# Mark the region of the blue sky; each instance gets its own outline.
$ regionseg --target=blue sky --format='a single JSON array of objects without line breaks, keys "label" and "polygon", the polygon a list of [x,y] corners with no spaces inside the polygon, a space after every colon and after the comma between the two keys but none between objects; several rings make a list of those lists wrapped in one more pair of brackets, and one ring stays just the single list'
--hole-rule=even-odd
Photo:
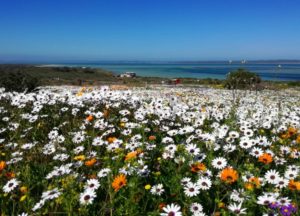
[{"label": "blue sky", "polygon": [[300,59],[300,0],[176,0],[47,0],[0,0],[0,61],[74,61],[119,60],[199,60],[258,59]]}]

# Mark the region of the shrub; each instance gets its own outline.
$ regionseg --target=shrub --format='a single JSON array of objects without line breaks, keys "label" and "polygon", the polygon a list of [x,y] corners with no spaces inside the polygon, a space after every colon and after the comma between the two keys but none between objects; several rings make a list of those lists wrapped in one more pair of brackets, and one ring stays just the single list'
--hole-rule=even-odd
[{"label": "shrub", "polygon": [[244,69],[238,69],[238,70],[230,72],[227,76],[226,80],[225,81],[225,87],[229,89],[248,89],[252,88],[261,82],[261,79],[258,74],[254,73]]},{"label": "shrub", "polygon": [[8,71],[10,72],[5,71],[1,71],[0,74],[0,87],[3,87],[8,91],[24,92],[25,91],[30,92],[36,89],[39,85],[39,81],[37,78],[33,77],[28,74],[21,71],[14,72]]}]

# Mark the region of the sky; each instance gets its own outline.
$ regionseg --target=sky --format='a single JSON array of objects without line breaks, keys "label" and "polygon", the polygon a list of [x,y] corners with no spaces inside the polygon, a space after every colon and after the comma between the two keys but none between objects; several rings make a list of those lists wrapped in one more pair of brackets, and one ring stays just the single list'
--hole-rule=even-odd
[{"label": "sky", "polygon": [[249,60],[276,59],[300,59],[300,0],[294,0],[139,0],[0,0],[0,62],[45,62],[127,60],[175,60],[234,60],[245,59]]}]

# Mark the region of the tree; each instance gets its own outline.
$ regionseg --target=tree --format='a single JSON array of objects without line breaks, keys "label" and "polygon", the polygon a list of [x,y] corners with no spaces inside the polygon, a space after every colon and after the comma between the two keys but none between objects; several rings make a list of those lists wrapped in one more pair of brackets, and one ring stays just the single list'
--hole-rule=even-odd
[{"label": "tree", "polygon": [[255,73],[249,71],[245,69],[241,69],[241,67],[239,70],[233,71],[229,73],[228,74],[225,81],[225,87],[229,89],[250,89],[254,87],[256,88],[258,83],[262,82],[261,81],[261,79],[259,75]]}]

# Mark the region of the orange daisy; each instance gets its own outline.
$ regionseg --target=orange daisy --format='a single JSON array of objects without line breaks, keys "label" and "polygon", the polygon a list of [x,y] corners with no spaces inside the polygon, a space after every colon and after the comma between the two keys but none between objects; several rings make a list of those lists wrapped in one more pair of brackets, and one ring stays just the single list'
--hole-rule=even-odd
[{"label": "orange daisy", "polygon": [[283,135],[282,133],[280,137],[283,139],[287,139],[291,137],[290,136],[288,133],[283,133]]},{"label": "orange daisy", "polygon": [[90,115],[85,119],[90,122],[93,120],[93,116],[91,115]]},{"label": "orange daisy", "polygon": [[260,156],[259,157],[258,161],[263,163],[266,164],[270,164],[273,160],[272,156],[268,153],[265,153]]},{"label": "orange daisy", "polygon": [[150,142],[151,141],[156,140],[156,136],[152,135],[150,136],[149,137]]},{"label": "orange daisy", "polygon": [[206,167],[203,163],[197,162],[191,165],[191,171],[196,173],[201,171],[205,171],[206,169]]},{"label": "orange daisy", "polygon": [[127,183],[126,176],[123,174],[121,174],[115,177],[113,183],[112,181],[112,186],[115,192],[116,192],[126,185]]},{"label": "orange daisy", "polygon": [[258,177],[253,177],[249,178],[249,183],[253,184],[256,188],[260,187],[261,183]]},{"label": "orange daisy", "polygon": [[114,137],[108,137],[107,140],[109,143],[112,143],[118,138]]},{"label": "orange daisy", "polygon": [[6,166],[6,162],[4,161],[0,161],[0,171],[4,170]]},{"label": "orange daisy", "polygon": [[92,166],[98,161],[94,158],[91,159],[85,162],[85,165],[88,166]]},{"label": "orange daisy", "polygon": [[289,127],[288,130],[289,135],[292,136],[296,134],[297,133],[297,129],[292,127]]},{"label": "orange daisy", "polygon": [[225,182],[230,184],[235,182],[235,180],[236,182],[238,178],[238,174],[237,171],[232,168],[226,167],[228,168],[223,169],[221,172],[221,180],[225,181]]},{"label": "orange daisy", "polygon": [[8,172],[4,174],[6,175],[5,176],[9,179],[15,178],[15,176],[16,176],[14,172]]},{"label": "orange daisy", "polygon": [[125,161],[132,160],[130,159],[136,158],[136,157],[138,153],[137,151],[131,151],[133,152],[129,152],[125,157]]},{"label": "orange daisy", "polygon": [[295,190],[300,191],[300,182],[298,181],[290,180],[289,185],[288,184],[289,189],[294,191]]}]

